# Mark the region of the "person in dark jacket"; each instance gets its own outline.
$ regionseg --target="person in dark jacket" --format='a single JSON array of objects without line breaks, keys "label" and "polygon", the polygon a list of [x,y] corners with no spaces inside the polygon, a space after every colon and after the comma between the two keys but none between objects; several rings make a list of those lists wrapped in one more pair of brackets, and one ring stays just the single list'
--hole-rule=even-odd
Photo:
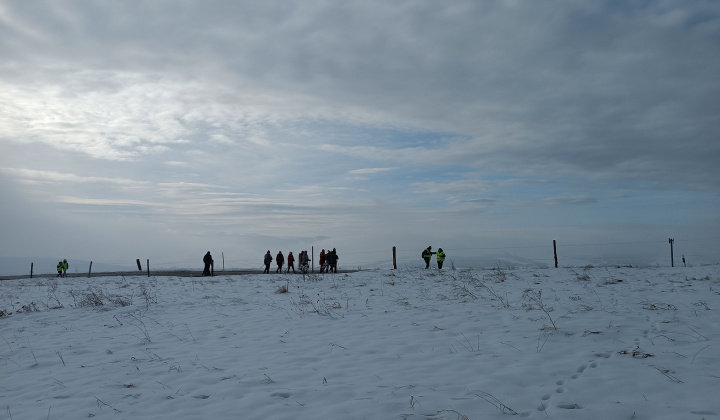
[{"label": "person in dark jacket", "polygon": [[276,261],[277,265],[276,273],[282,273],[282,267],[285,261],[284,255],[283,255],[281,251],[279,251],[276,257]]},{"label": "person in dark jacket", "polygon": [[436,253],[431,251],[432,247],[428,246],[422,253],[422,257],[424,260],[426,265],[424,269],[428,269],[429,267],[432,254]]},{"label": "person in dark jacket", "polygon": [[294,266],[294,257],[292,252],[289,252],[289,254],[287,258],[287,263],[288,265],[286,273],[290,273],[289,272],[292,267],[293,272],[296,273]]},{"label": "person in dark jacket", "polygon": [[213,264],[213,260],[210,251],[208,251],[203,258],[204,268],[202,275],[203,276],[210,276],[211,274],[211,265]]},{"label": "person in dark jacket", "polygon": [[329,272],[332,272],[337,273],[337,262],[339,258],[339,257],[335,248],[333,248],[333,250],[329,252],[326,256],[326,258],[329,268]]},{"label": "person in dark jacket", "polygon": [[270,250],[268,250],[264,257],[264,261],[265,267],[263,274],[264,273],[270,274],[269,273],[270,266],[273,260]]}]

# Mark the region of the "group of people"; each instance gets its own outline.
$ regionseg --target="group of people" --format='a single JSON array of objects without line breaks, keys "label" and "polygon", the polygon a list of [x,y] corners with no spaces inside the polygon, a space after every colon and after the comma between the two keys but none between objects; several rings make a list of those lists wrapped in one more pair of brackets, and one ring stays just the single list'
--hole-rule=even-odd
[{"label": "group of people", "polygon": [[66,258],[62,261],[58,262],[57,267],[57,273],[58,273],[56,277],[64,277],[68,276],[66,274],[69,267],[69,264]]},{"label": "group of people", "polygon": [[[309,265],[310,258],[307,250],[302,250],[298,257],[300,273],[307,273]],[[276,273],[282,273],[286,258],[280,250],[274,259],[277,266]],[[273,261],[273,258],[270,250],[268,250],[264,257],[264,262],[265,268],[263,273],[270,274],[270,267]],[[289,252],[287,259],[287,265],[286,274],[292,269],[293,273],[296,273],[295,266],[295,257],[292,252]]]},{"label": "group of people", "polygon": [[337,262],[339,257],[335,248],[334,248],[326,253],[324,249],[321,250],[319,257],[320,269],[320,273],[328,273],[332,272],[337,273]]},{"label": "group of people", "polygon": [[446,255],[442,249],[443,248],[438,248],[438,252],[433,252],[431,246],[429,246],[422,251],[422,257],[425,262],[425,269],[429,268],[432,255],[435,254],[436,256],[437,265],[438,269],[442,269],[442,267],[446,257]]},{"label": "group of people", "polygon": [[[276,273],[283,273],[283,265],[287,262],[286,274],[292,269],[293,273],[296,273],[295,266],[295,257],[292,252],[288,252],[287,261],[281,250],[274,258],[269,249],[264,257],[264,264],[265,268],[263,273],[269,274],[271,265],[274,260],[277,266]],[[337,273],[337,265],[339,257],[335,248],[326,252],[323,248],[319,255],[320,273]],[[436,255],[436,260],[438,269],[442,269],[446,257],[445,253],[441,247],[436,251],[432,251],[432,247],[430,245],[422,251],[422,257],[425,262],[425,269],[429,269],[431,260],[433,254]],[[203,276],[209,276],[213,275],[214,262],[209,250],[203,258],[204,266]],[[308,270],[310,258],[307,251],[305,250],[300,252],[299,257],[299,268],[302,273],[306,273]],[[65,277],[68,266],[67,259],[62,262],[59,262],[57,267],[59,276]]]}]

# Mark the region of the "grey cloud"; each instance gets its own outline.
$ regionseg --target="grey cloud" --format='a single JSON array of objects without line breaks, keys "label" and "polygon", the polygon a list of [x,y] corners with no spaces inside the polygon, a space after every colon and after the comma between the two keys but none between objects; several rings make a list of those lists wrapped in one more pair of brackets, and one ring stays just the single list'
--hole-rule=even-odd
[{"label": "grey cloud", "polygon": [[391,171],[395,168],[363,168],[361,169],[357,169],[348,171],[348,173],[353,174],[372,174],[390,171]]},{"label": "grey cloud", "polygon": [[583,196],[571,196],[567,197],[552,197],[546,198],[541,201],[543,204],[552,205],[571,205],[588,204],[595,203],[599,200],[593,197]]},{"label": "grey cloud", "polygon": [[[84,2],[15,3],[5,7],[5,19],[17,23],[8,26],[3,49],[17,60],[28,59],[37,48],[44,48],[42,56],[99,70],[108,68],[187,78],[186,72],[198,72],[196,90],[205,90],[206,82],[219,82],[231,92],[252,86],[302,98],[308,116],[328,115],[330,109],[355,109],[370,117],[369,124],[383,124],[384,117],[404,127],[454,131],[474,138],[473,142],[462,142],[464,159],[473,166],[495,172],[504,168],[533,174],[562,171],[644,179],[664,179],[669,183],[718,190],[719,171],[712,161],[720,152],[717,140],[720,86],[715,81],[720,69],[720,7],[703,2],[668,2],[638,6],[603,3],[514,4],[489,2],[342,2],[312,1],[297,5],[272,2],[187,2],[96,5]],[[232,130],[225,117],[238,112],[231,107],[217,115],[206,113],[237,94],[204,96],[210,107],[201,106],[194,114],[182,109],[168,114],[144,110],[159,124],[169,114],[162,132],[172,134],[157,144],[146,144],[154,127],[124,136],[109,134],[115,158],[130,158],[135,153],[155,153],[166,150],[163,144],[193,134],[188,125],[176,125],[177,118],[219,123]],[[174,96],[173,102],[191,101],[194,96]],[[108,145],[96,144],[78,150],[99,150]],[[57,13],[38,13],[41,6]],[[643,166],[632,165],[641,158]]]}]

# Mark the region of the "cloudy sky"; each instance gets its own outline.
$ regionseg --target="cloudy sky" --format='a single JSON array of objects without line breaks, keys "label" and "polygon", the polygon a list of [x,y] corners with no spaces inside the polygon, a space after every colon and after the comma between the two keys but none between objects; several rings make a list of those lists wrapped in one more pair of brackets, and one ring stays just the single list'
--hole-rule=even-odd
[{"label": "cloudy sky", "polygon": [[720,262],[720,2],[707,0],[621,1],[520,0],[304,1],[134,1],[0,0],[0,236],[0,256],[70,258],[115,263],[149,258],[160,266],[198,264],[207,249],[234,266],[259,268],[264,251],[337,248],[345,267],[366,266],[391,259],[392,246],[398,246],[399,256],[419,264],[419,252],[428,245],[443,247],[457,261],[491,261],[503,257],[552,265],[552,241],[557,239],[560,263],[669,262],[668,238],[673,237],[676,256],[683,254],[692,262]]}]

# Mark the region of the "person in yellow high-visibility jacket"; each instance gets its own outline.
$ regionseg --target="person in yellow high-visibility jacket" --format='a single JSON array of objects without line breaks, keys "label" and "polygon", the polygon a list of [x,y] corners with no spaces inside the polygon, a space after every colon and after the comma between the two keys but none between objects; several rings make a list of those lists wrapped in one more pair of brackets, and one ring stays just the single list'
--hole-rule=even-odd
[{"label": "person in yellow high-visibility jacket", "polygon": [[432,255],[437,253],[431,251],[432,247],[428,246],[425,250],[422,251],[421,255],[425,263],[425,269],[428,269],[430,265],[430,262]]},{"label": "person in yellow high-visibility jacket", "polygon": [[64,258],[62,265],[62,277],[66,277],[67,275],[67,271],[69,267],[69,264],[67,260],[65,259]]},{"label": "person in yellow high-visibility jacket", "polygon": [[436,253],[436,257],[438,269],[442,269],[443,264],[446,257],[446,255],[442,249],[443,248],[438,248],[438,250]]}]

